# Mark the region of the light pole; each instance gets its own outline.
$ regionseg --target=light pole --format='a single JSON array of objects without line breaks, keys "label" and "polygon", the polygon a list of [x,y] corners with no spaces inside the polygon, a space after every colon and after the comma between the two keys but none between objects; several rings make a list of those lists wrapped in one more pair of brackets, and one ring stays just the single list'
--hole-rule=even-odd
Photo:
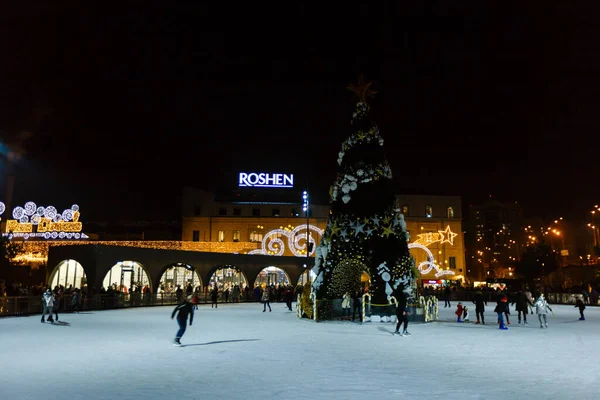
[{"label": "light pole", "polygon": [[[310,251],[309,240],[309,196],[307,191],[306,189],[303,193],[302,197],[303,201],[303,211],[305,212],[306,216],[306,247],[307,267],[308,269],[308,260]],[[309,278],[309,273],[307,269],[307,276],[306,282],[308,282]]]}]

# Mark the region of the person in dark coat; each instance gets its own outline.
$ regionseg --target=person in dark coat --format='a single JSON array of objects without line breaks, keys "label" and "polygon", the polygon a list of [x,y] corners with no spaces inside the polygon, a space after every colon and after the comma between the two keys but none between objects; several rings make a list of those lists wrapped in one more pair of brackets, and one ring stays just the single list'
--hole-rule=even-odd
[{"label": "person in dark coat", "polygon": [[581,298],[578,298],[575,306],[577,308],[579,308],[580,316],[579,320],[585,320],[584,314],[583,311],[584,311],[586,307],[584,303]]},{"label": "person in dark coat", "polygon": [[475,295],[473,302],[476,306],[476,317],[477,319],[476,324],[480,324],[481,320],[481,324],[485,324],[484,319],[484,315],[485,307],[483,306],[487,305],[487,303],[484,298],[482,292],[478,291]]},{"label": "person in dark coat", "polygon": [[[396,311],[397,321],[396,329],[394,333],[402,336],[410,336],[411,334],[407,331],[408,321],[408,315],[409,313],[407,309],[407,298],[405,293],[400,289],[395,296],[398,303]],[[403,323],[403,331],[400,335],[399,328]]]},{"label": "person in dark coat", "polygon": [[507,330],[509,328],[505,326],[503,317],[506,312],[507,312],[508,308],[508,299],[506,295],[504,295],[498,300],[497,305],[494,311],[497,313],[499,322],[499,329],[503,330]]},{"label": "person in dark coat", "polygon": [[177,332],[173,344],[177,346],[181,346],[180,340],[186,330],[187,320],[189,314],[189,325],[192,326],[194,314],[194,305],[189,301],[193,300],[191,295],[186,298],[184,298],[183,302],[177,306],[176,306],[171,315],[171,319],[174,319],[177,313],[177,321],[179,326],[179,330]]},{"label": "person in dark coat", "polygon": [[444,297],[445,303],[444,308],[449,307],[451,307],[450,299],[451,291],[450,286],[446,286],[444,290]]},{"label": "person in dark coat", "polygon": [[211,308],[218,308],[218,303],[219,291],[217,285],[215,285],[213,289],[211,291]]},{"label": "person in dark coat", "polygon": [[533,305],[524,291],[520,290],[517,294],[516,300],[514,304],[515,304],[515,308],[518,313],[518,324],[522,323],[521,322],[521,313],[523,316],[523,320],[525,325],[527,325],[527,315],[529,311],[529,307]]},{"label": "person in dark coat", "polygon": [[362,312],[360,308],[361,306],[361,298],[362,294],[361,290],[355,290],[352,295],[353,310],[352,317],[352,322],[354,322],[356,313],[358,311],[359,316],[359,320],[362,324]]}]

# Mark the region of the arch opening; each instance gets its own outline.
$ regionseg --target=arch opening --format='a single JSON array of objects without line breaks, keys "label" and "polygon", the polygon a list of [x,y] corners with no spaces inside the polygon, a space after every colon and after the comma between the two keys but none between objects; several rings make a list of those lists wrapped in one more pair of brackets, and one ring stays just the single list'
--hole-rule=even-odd
[{"label": "arch opening", "polygon": [[243,290],[248,286],[248,281],[244,274],[238,267],[230,265],[226,265],[218,268],[212,275],[210,279],[209,285],[210,291],[216,287],[220,290],[233,289],[236,285],[241,289],[239,290]]},{"label": "arch opening", "polygon": [[68,259],[60,262],[54,269],[50,277],[49,282],[51,288],[62,285],[65,289],[72,288],[77,288],[81,289],[87,287],[87,279],[84,268],[77,260]]},{"label": "arch opening", "polygon": [[123,292],[130,292],[141,291],[146,292],[151,289],[152,284],[148,274],[142,264],[135,261],[123,261],[117,263],[108,271],[103,280],[102,287],[106,289],[111,286],[113,290]]},{"label": "arch opening", "polygon": [[161,276],[159,283],[158,293],[167,293],[165,294],[175,293],[178,288],[180,288],[185,291],[190,284],[193,290],[202,290],[202,281],[196,270],[190,265],[183,263],[175,263],[167,267]]},{"label": "arch opening", "polygon": [[258,274],[255,280],[255,286],[259,285],[263,288],[267,286],[274,285],[277,287],[281,285],[288,285],[292,282],[289,277],[285,271],[280,268],[273,266],[269,266],[262,269]]}]

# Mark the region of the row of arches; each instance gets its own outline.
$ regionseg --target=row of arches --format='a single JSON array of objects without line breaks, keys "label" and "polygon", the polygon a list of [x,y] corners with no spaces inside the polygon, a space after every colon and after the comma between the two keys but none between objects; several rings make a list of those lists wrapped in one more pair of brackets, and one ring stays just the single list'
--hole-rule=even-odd
[{"label": "row of arches", "polygon": [[[122,261],[111,267],[102,280],[102,287],[106,289],[110,287],[118,291],[128,292],[134,289],[148,288],[151,292],[168,292],[179,287],[184,288],[190,285],[194,288],[198,287],[202,289],[206,286],[210,289],[216,285],[220,288],[227,287],[231,288],[236,285],[245,288],[248,284],[248,279],[242,271],[233,266],[226,266],[217,269],[210,278],[209,282],[205,285],[201,278],[192,266],[182,263],[177,263],[167,266],[161,276],[157,288],[153,288],[153,283],[148,272],[141,263],[134,261]],[[87,277],[83,267],[77,260],[69,259],[59,263],[50,274],[48,281],[51,287],[62,285],[66,288],[82,288],[87,284]],[[306,279],[306,274],[301,275],[298,282],[292,283],[286,271],[274,266],[269,266],[262,269],[254,280],[255,285],[278,285],[303,284]]]}]

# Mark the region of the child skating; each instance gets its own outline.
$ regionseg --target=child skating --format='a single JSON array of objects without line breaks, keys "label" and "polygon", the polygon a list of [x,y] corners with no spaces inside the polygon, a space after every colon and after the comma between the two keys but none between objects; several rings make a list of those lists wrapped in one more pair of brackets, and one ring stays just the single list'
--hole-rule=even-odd
[{"label": "child skating", "polygon": [[545,299],[543,294],[540,294],[539,298],[536,301],[534,305],[536,309],[536,313],[540,322],[540,328],[548,328],[547,320],[547,316],[548,310],[552,311],[551,307],[550,307]]},{"label": "child skating", "polygon": [[463,302],[459,302],[456,309],[455,313],[457,316],[457,321],[458,323],[462,323],[463,321],[462,316],[463,318],[463,313],[464,309],[462,303]]},{"label": "child skating", "polygon": [[504,330],[508,330],[508,327],[505,326],[504,321],[504,314],[507,312],[508,308],[508,301],[507,296],[502,296],[499,301],[498,299],[497,305],[494,311],[497,313],[498,317],[499,325],[499,329]]},{"label": "child skating", "polygon": [[174,346],[181,346],[180,340],[186,330],[188,314],[190,318],[189,321],[189,325],[192,326],[193,319],[194,313],[194,305],[189,301],[193,300],[191,295],[186,298],[184,298],[183,302],[174,308],[170,319],[174,319],[174,318],[177,313],[177,321],[179,326],[179,330],[177,331],[176,336],[173,342]]}]

